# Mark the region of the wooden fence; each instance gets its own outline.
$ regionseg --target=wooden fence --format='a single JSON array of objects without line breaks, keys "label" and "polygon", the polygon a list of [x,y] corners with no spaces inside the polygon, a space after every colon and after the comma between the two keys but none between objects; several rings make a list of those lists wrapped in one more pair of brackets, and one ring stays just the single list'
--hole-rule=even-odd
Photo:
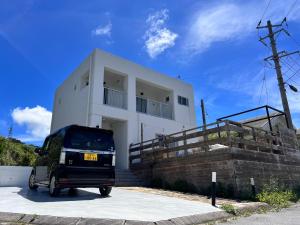
[{"label": "wooden fence", "polygon": [[158,160],[166,160],[164,159],[183,157],[188,155],[206,151],[212,151],[216,149],[235,147],[247,150],[260,151],[278,154],[285,154],[285,151],[289,149],[284,143],[280,134],[279,133],[275,134],[271,132],[232,121],[227,120],[225,121],[219,121],[203,126],[175,133],[139,143],[134,144],[130,146],[130,164],[137,164],[149,162],[154,162]]}]

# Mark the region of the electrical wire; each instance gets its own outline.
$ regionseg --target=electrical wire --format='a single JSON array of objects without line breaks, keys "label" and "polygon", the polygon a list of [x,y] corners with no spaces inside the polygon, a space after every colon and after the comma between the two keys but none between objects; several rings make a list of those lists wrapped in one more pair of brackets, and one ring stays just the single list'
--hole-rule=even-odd
[{"label": "electrical wire", "polygon": [[269,96],[268,89],[267,76],[265,76],[265,86],[266,92],[266,96],[267,100],[266,98],[267,102],[267,106],[269,103]]},{"label": "electrical wire", "polygon": [[260,20],[260,23],[262,21],[270,5],[271,1],[272,0],[269,0],[267,5],[264,11],[263,12],[262,16]]},{"label": "electrical wire", "polygon": [[295,0],[295,1],[291,6],[288,12],[287,11],[287,15],[285,17],[287,18],[294,8],[294,7],[296,4],[298,0]]},{"label": "electrical wire", "polygon": [[289,80],[295,76],[300,72],[300,67],[295,73],[288,78],[285,82],[289,81]]},{"label": "electrical wire", "polygon": [[262,98],[264,87],[265,89],[266,99],[266,103],[268,106],[269,99],[269,95],[267,86],[266,71],[266,63],[264,63],[264,72],[263,76],[262,83],[260,91],[259,104],[260,105]]},{"label": "electrical wire", "polygon": [[259,104],[260,106],[262,95],[263,89],[265,82],[265,75],[262,80],[262,83],[260,91]]}]

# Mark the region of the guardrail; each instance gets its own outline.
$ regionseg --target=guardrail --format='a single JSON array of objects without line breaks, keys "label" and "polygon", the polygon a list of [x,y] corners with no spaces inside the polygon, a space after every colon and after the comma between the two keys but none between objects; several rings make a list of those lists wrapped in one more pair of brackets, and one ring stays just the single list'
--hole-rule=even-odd
[{"label": "guardrail", "polygon": [[136,97],[137,101],[136,102],[136,108],[137,112],[139,112],[151,115],[168,119],[173,119],[173,112],[172,105],[170,104],[165,103],[146,98]]},{"label": "guardrail", "polygon": [[157,138],[146,141],[140,143],[132,144],[129,149],[130,153],[129,160],[130,158],[130,164],[137,164],[147,162],[154,162],[154,161],[177,157],[183,157],[189,155],[207,151],[212,151],[219,148],[224,148],[235,147],[248,150],[268,152],[278,154],[283,154],[287,148],[283,143],[280,134],[275,134],[271,132],[232,121],[227,120],[225,121],[219,121],[206,125],[164,136],[161,138]]},{"label": "guardrail", "polygon": [[104,87],[104,91],[103,104],[104,104],[120,108],[122,108],[126,109],[127,106],[126,101],[126,93],[122,91],[117,90],[106,87]]}]

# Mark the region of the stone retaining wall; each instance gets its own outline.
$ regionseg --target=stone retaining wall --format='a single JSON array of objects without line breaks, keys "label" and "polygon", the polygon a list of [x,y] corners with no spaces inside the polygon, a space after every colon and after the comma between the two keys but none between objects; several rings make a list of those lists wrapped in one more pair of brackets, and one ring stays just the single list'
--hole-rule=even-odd
[{"label": "stone retaining wall", "polygon": [[211,172],[217,172],[217,183],[228,192],[232,192],[237,198],[251,193],[250,177],[254,177],[257,189],[260,190],[264,184],[269,183],[270,179],[277,179],[283,184],[293,187],[300,186],[300,153],[292,153],[288,155],[281,155],[270,153],[250,151],[237,148],[226,148],[207,152],[202,152],[198,154],[190,155],[180,158],[181,157],[167,159],[151,163],[143,163],[131,165],[131,170],[140,178],[149,184],[151,180],[158,178],[162,179],[166,184],[172,184],[179,180],[184,180],[196,188],[198,192],[208,193],[211,183]]}]

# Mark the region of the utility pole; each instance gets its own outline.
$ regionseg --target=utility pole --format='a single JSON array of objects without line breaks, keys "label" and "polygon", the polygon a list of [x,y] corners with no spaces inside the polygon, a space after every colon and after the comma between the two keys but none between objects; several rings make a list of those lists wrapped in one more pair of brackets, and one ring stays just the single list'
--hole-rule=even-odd
[{"label": "utility pole", "polygon": [[11,125],[8,130],[8,139],[11,139],[13,134],[13,126]]},{"label": "utility pole", "polygon": [[[203,131],[206,131],[206,127],[207,129],[206,124],[207,126],[206,121],[206,113],[205,108],[204,101],[205,100],[201,99],[201,107],[202,115],[203,127]],[[205,133],[203,136],[205,144],[208,140],[208,137]],[[209,148],[209,147],[208,145],[204,147],[204,148],[206,152]]]},{"label": "utility pole", "polygon": [[201,107],[202,115],[203,127],[205,131],[206,129],[206,114],[205,110],[204,101],[205,100],[201,99]]},{"label": "utility pole", "polygon": [[[280,62],[280,58],[297,53],[299,53],[299,51],[288,53],[284,51],[280,52],[277,51],[277,47],[275,37],[276,34],[281,32],[283,31],[288,35],[290,34],[283,28],[282,27],[283,23],[287,21],[285,17],[284,19],[280,24],[272,25],[271,21],[269,19],[267,22],[267,26],[261,26],[260,27],[261,21],[259,23],[257,27],[257,29],[267,29],[268,31],[268,35],[264,37],[259,39],[264,45],[268,47],[268,45],[263,41],[268,38],[269,38],[272,52],[272,56],[265,58],[266,61],[271,60],[274,62],[280,92],[283,108],[286,116],[288,128],[293,129],[293,124],[291,115],[285,87],[285,83],[283,79]],[[273,28],[277,28],[277,27],[281,28],[273,32]]]},{"label": "utility pole", "polygon": [[141,124],[141,142],[145,141],[144,140],[144,127],[142,122]]}]

